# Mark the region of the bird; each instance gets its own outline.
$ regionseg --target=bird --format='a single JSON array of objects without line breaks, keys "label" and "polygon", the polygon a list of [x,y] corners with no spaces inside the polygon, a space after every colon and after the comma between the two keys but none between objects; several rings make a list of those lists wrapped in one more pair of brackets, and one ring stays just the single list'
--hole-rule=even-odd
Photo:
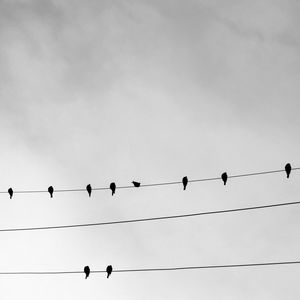
[{"label": "bird", "polygon": [[290,163],[288,163],[285,165],[285,169],[287,176],[288,179],[291,172],[292,168]]},{"label": "bird", "polygon": [[54,189],[53,186],[49,186],[48,188],[48,192],[49,192],[51,199],[53,196]]},{"label": "bird", "polygon": [[112,266],[110,265],[108,265],[106,269],[107,275],[107,277],[108,279],[111,274],[113,270]]},{"label": "bird", "polygon": [[91,185],[89,183],[86,187],[86,189],[88,193],[89,197],[91,197],[92,189]]},{"label": "bird", "polygon": [[112,195],[114,195],[116,189],[116,185],[113,181],[110,185],[110,188],[112,192]]},{"label": "bird", "polygon": [[184,176],[182,179],[183,186],[183,190],[186,190],[186,187],[188,183],[188,179],[187,176]]},{"label": "bird", "polygon": [[132,181],[132,183],[134,186],[135,187],[140,187],[140,182]]},{"label": "bird", "polygon": [[224,183],[225,186],[227,181],[228,176],[226,172],[225,172],[223,173],[222,173],[221,177]]},{"label": "bird", "polygon": [[90,270],[89,266],[85,266],[84,268],[84,272],[86,276],[85,278],[86,280],[89,276],[90,272]]},{"label": "bird", "polygon": [[11,188],[9,188],[8,191],[10,198],[11,199],[12,199],[13,193],[13,189]]}]

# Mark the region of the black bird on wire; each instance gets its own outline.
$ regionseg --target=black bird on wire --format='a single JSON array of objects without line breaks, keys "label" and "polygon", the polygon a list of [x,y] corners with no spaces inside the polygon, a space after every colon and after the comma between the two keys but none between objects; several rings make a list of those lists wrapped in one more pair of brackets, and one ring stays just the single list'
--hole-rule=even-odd
[{"label": "black bird on wire", "polygon": [[110,188],[112,192],[112,197],[114,194],[116,189],[116,185],[113,181],[110,185]]},{"label": "black bird on wire", "polygon": [[13,196],[13,189],[11,188],[9,188],[8,191],[10,198],[11,200]]},{"label": "black bird on wire", "polygon": [[226,172],[225,172],[223,173],[222,173],[221,177],[224,183],[225,186],[228,178],[228,176]]},{"label": "black bird on wire", "polygon": [[290,163],[288,163],[285,165],[285,169],[287,176],[287,178],[289,178],[292,168]]},{"label": "black bird on wire", "polygon": [[110,265],[108,265],[106,269],[107,275],[107,277],[108,279],[111,274],[113,270],[112,266]]},{"label": "black bird on wire", "polygon": [[89,197],[91,197],[92,189],[91,185],[89,183],[86,187],[86,189],[88,193]]},{"label": "black bird on wire", "polygon": [[53,186],[49,186],[48,188],[48,192],[49,192],[51,198],[53,198],[53,194],[54,190]]},{"label": "black bird on wire", "polygon": [[140,187],[140,182],[132,181],[132,183],[134,186],[135,187]]},{"label": "black bird on wire", "polygon": [[183,190],[186,190],[186,187],[188,183],[188,179],[186,175],[185,177],[182,178],[183,188]]},{"label": "black bird on wire", "polygon": [[86,276],[85,279],[87,279],[88,278],[90,274],[90,270],[89,266],[85,266],[84,268],[84,272]]}]

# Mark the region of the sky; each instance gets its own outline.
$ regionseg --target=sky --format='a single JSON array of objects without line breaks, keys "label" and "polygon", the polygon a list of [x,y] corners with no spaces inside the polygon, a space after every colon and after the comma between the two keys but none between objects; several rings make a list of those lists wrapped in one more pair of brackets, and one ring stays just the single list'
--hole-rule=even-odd
[{"label": "sky", "polygon": [[[55,189],[109,186],[113,180],[118,186],[127,185],[133,180],[149,183],[181,180],[183,176],[193,179],[216,177],[226,170],[228,175],[282,169],[288,161],[294,167],[300,167],[299,115],[300,79],[300,2],[295,0],[185,0],[152,0],[92,1],[0,0],[0,66],[1,190],[45,190],[52,184]],[[126,269],[296,260],[300,259],[299,206],[266,210],[154,222],[56,230],[0,233],[1,247],[0,272],[80,270],[87,264],[93,270],[105,269],[110,263],[116,269]],[[285,173],[230,179],[224,188],[221,181],[190,183],[185,191],[178,185],[120,190],[112,197],[110,191],[94,191],[90,199],[85,192],[71,193],[56,193],[51,200],[48,194],[15,194],[11,201],[8,194],[0,194],[0,228],[9,228],[97,222],[178,214],[293,201],[298,201],[300,172],[294,171],[287,181]],[[200,270],[152,273],[115,273],[107,280],[104,274],[93,274],[85,281],[84,274],[63,276],[0,276],[1,298],[6,299],[73,299],[200,299],[300,299],[299,265],[256,268]]]}]

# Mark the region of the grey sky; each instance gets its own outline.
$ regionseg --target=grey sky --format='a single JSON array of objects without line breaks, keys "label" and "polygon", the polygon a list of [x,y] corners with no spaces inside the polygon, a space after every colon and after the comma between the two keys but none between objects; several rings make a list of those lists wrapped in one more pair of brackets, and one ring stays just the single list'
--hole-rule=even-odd
[{"label": "grey sky", "polygon": [[[134,179],[147,183],[181,179],[185,174],[190,178],[215,177],[225,171],[229,174],[283,168],[286,162],[299,167],[300,30],[300,5],[298,1],[277,0],[129,1],[0,1],[0,69],[1,189],[33,189],[85,187],[89,183],[93,186],[108,186],[113,180],[119,185],[126,185]],[[116,268],[155,267],[299,259],[300,246],[299,231],[299,208],[291,207],[266,211],[153,223],[41,232],[1,233],[0,271],[37,270],[78,270],[89,264],[91,270],[104,268],[110,263]],[[97,192],[89,199],[85,193],[54,194],[53,200],[47,194],[17,195],[10,202],[7,194],[0,196],[0,228],[80,223],[174,214],[298,200],[300,173],[294,172],[288,181],[283,174],[229,180],[225,189],[220,182],[190,184],[184,193],[180,185],[136,190],[118,190],[113,198],[109,192]],[[193,271],[172,273],[114,274],[108,281],[104,276],[92,274],[88,281],[77,275],[65,277],[0,277],[2,299],[100,299],[223,299],[299,299],[299,266],[273,268]]]}]

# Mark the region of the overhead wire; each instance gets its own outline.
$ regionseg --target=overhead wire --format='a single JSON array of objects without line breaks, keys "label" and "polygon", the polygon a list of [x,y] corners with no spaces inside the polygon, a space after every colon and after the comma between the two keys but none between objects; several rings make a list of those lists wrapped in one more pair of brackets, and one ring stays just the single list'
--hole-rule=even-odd
[{"label": "overhead wire", "polygon": [[[14,228],[0,229],[0,232],[29,231],[40,230],[85,227],[99,226],[121,224],[142,222],[163,220],[185,218],[208,215],[230,213],[246,211],[280,207],[300,204],[300,200],[293,202],[288,202],[255,206],[251,206],[239,208],[227,209],[201,212],[185,214],[133,219],[102,222],[53,226]],[[192,266],[174,267],[152,268],[128,269],[120,269],[114,270],[114,273],[137,272],[177,271],[182,270],[209,269],[231,268],[252,267],[261,267],[270,266],[289,265],[300,264],[300,261],[282,261],[278,262],[247,263],[239,264],[212,265]],[[0,272],[0,275],[63,275],[84,273],[81,271],[25,271],[23,272],[18,271],[14,272]],[[266,171],[242,174],[228,176],[228,178],[233,178],[253,176],[276,173],[285,172],[285,170],[274,170],[270,171]],[[166,182],[147,184],[141,184],[140,187],[146,187],[167,185],[182,184],[182,181],[174,181],[172,182]],[[211,178],[206,178],[190,180],[188,182],[198,182],[220,180],[220,177],[213,177]],[[21,191],[14,191],[14,193],[42,193],[49,192],[46,190],[25,190]],[[54,192],[71,192],[86,191],[86,189],[59,189]],[[91,273],[106,273],[106,270],[92,270]],[[109,190],[109,187],[99,187],[97,188],[93,188],[93,190]],[[121,186],[117,189],[136,188],[133,186]],[[300,167],[291,169],[294,170],[300,170]],[[8,192],[0,191],[0,193],[6,193]]]},{"label": "overhead wire", "polygon": [[16,228],[10,228],[0,229],[0,232],[6,232],[29,231],[46,230],[63,229],[70,228],[87,227],[102,226],[122,224],[131,223],[145,222],[172,219],[187,218],[208,215],[231,213],[255,210],[272,208],[288,206],[295,205],[299,205],[300,201],[296,201],[294,202],[287,202],[254,206],[243,207],[239,208],[227,209],[201,212],[184,214],[164,216],[153,217],[133,219],[121,220],[102,222],[89,223],[77,224],[66,225],[48,226],[32,227]]},{"label": "overhead wire", "polygon": [[[233,175],[229,175],[228,178],[237,178],[254,176],[286,172],[283,168],[279,170],[274,170],[264,171],[249,173],[239,174]],[[182,184],[182,181],[167,181],[169,182],[152,183],[144,184],[142,182],[138,188],[160,186],[173,185]],[[29,193],[27,194],[40,193],[48,193],[48,190],[44,189],[46,190],[17,190],[12,192],[15,194],[24,194]],[[72,188],[70,189],[56,189],[55,188],[54,193],[66,192],[86,192],[86,188]],[[196,179],[192,179],[187,182],[191,183],[210,181],[214,181],[221,180],[221,176],[217,177],[206,178]],[[130,189],[132,188],[136,189],[137,187],[133,185],[127,185],[123,186],[117,186],[116,189]],[[106,190],[110,190],[110,187],[93,187],[92,190],[95,191]],[[294,171],[300,170],[300,167],[296,167],[291,169]],[[6,191],[0,191],[0,194],[5,194],[8,192]]]},{"label": "overhead wire", "polygon": [[[156,272],[171,271],[175,271],[203,269],[214,269],[237,268],[260,267],[291,265],[300,264],[300,261],[296,260],[297,261],[287,261],[271,262],[249,263],[234,264],[214,265],[189,266],[175,267],[148,268],[130,269],[119,269],[113,270],[113,273],[122,273],[145,272]],[[4,272],[0,272],[0,275],[64,275],[77,274],[81,274],[84,272],[77,270],[75,271],[24,271]],[[103,270],[91,270],[90,273],[107,273],[107,271]]]}]

